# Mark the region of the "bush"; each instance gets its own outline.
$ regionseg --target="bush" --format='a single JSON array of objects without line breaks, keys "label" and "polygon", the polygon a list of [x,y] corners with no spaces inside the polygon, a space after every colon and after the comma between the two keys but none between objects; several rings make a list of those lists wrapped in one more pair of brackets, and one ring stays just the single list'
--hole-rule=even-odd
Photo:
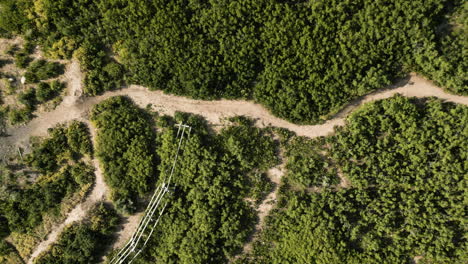
[{"label": "bush", "polygon": [[29,1],[19,0],[2,0],[0,3],[0,7],[2,11],[0,14],[0,29],[12,33],[22,33],[25,29],[29,28],[29,21],[26,16],[26,12],[33,3]]},{"label": "bush", "polygon": [[[466,215],[466,153],[468,138],[466,131],[468,123],[468,107],[447,103],[434,99],[419,100],[396,96],[389,99],[367,104],[351,114],[347,119],[346,126],[337,130],[335,134],[310,146],[301,142],[295,146],[305,145],[303,149],[297,148],[293,156],[305,159],[312,155],[306,150],[313,148],[315,155],[325,150],[324,158],[334,161],[351,183],[351,187],[338,189],[324,188],[315,192],[296,191],[292,188],[284,189],[280,197],[279,207],[269,218],[259,240],[254,246],[253,255],[245,257],[246,263],[287,263],[408,263],[416,256],[423,256],[424,263],[462,263],[466,259],[467,243],[464,219]],[[294,165],[287,174],[309,170],[310,163],[288,161],[288,165]],[[313,169],[313,173],[303,173],[299,179],[312,180],[328,172]]]},{"label": "bush", "polygon": [[[2,239],[4,238],[10,234],[10,230],[9,228],[7,219],[1,215],[0,216],[0,241],[4,240]],[[0,254],[1,256],[1,252]]]},{"label": "bush", "polygon": [[287,171],[287,181],[302,188],[319,187],[328,187],[339,183],[339,179],[337,176],[336,166],[333,165],[333,161],[328,157],[318,154],[324,149],[320,149],[320,140],[311,140],[301,137],[294,137],[289,141],[284,143],[286,151],[285,155],[287,159],[286,167]]},{"label": "bush", "polygon": [[27,107],[23,107],[25,108],[17,109],[10,109],[8,112],[8,119],[11,124],[14,125],[22,123],[24,123],[31,120],[34,117],[31,109]]},{"label": "bush", "polygon": [[10,63],[11,63],[11,61],[6,59],[0,59],[0,68],[1,68],[6,65]]},{"label": "bush", "polygon": [[254,180],[264,174],[266,169],[276,164],[275,145],[265,132],[252,126],[250,120],[240,117],[233,119],[233,125],[225,129],[218,135],[210,132],[206,120],[198,116],[176,112],[175,119],[163,117],[157,122],[160,126],[161,133],[157,138],[158,145],[160,182],[169,176],[178,142],[177,137],[177,129],[174,125],[181,122],[192,126],[190,137],[186,137],[178,157],[176,171],[172,179],[175,189],[167,198],[168,204],[144,253],[139,256],[139,263],[224,263],[238,251],[251,233],[254,227],[255,219],[252,209],[244,199],[262,191],[255,189],[270,181],[264,178],[263,184]]},{"label": "bush", "polygon": [[17,53],[15,56],[15,65],[19,68],[24,69],[28,66],[31,61],[31,59],[27,54],[20,52],[22,53]]},{"label": "bush", "polygon": [[27,69],[25,76],[27,83],[36,83],[41,80],[45,80],[56,77],[64,73],[64,67],[62,64],[55,62],[48,62],[45,60],[37,60],[30,64],[30,65]]},{"label": "bush", "polygon": [[[49,214],[58,214],[62,202],[73,195],[77,190],[89,185],[94,181],[94,168],[75,158],[78,154],[68,145],[67,130],[64,126],[59,126],[49,131],[50,136],[41,142],[34,144],[32,152],[24,157],[25,163],[32,167],[27,167],[26,170],[39,171],[41,174],[34,183],[23,186],[18,185],[17,179],[9,181],[0,182],[5,184],[5,195],[0,196],[0,226],[20,233],[29,233],[42,223],[44,215]],[[80,139],[84,139],[90,135],[83,135],[88,131],[82,130]],[[76,122],[72,127],[83,127]],[[4,223],[3,219],[6,219],[8,223]],[[0,176],[4,173],[0,170]],[[12,173],[12,177],[17,176]],[[85,144],[86,140],[81,143]]]},{"label": "bush", "polygon": [[73,121],[69,126],[67,132],[67,142],[72,151],[85,155],[90,155],[91,157],[93,151],[93,147],[88,126],[84,123],[76,121]]},{"label": "bush", "polygon": [[35,105],[37,104],[36,95],[36,90],[32,88],[29,88],[23,92],[19,93],[17,97],[18,97],[18,101],[24,105],[25,105],[26,108],[33,110],[35,109]]},{"label": "bush", "polygon": [[50,84],[42,82],[40,82],[36,90],[36,98],[39,103],[42,103],[47,101],[53,98],[55,95],[54,91],[51,89]]}]

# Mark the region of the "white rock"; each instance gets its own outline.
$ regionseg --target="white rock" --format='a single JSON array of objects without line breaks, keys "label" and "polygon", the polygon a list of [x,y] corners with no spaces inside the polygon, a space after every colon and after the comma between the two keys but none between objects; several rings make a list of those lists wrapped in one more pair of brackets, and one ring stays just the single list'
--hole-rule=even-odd
[{"label": "white rock", "polygon": [[26,81],[26,78],[24,76],[22,77],[21,77],[20,81],[23,85]]}]

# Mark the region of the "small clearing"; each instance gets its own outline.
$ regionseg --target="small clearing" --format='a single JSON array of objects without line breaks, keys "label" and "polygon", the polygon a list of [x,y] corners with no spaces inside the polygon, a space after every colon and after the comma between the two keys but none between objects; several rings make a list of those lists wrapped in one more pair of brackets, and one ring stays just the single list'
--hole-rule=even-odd
[{"label": "small clearing", "polygon": [[124,218],[124,223],[119,231],[118,230],[117,237],[117,241],[113,244],[113,249],[117,249],[123,247],[125,244],[131,237],[134,233],[138,227],[138,225],[142,216],[144,215],[144,211]]}]

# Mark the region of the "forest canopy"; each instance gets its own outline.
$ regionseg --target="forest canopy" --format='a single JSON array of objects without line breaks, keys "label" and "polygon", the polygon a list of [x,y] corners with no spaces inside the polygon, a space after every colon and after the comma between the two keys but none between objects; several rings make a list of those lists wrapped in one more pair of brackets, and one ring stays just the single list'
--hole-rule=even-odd
[{"label": "forest canopy", "polygon": [[78,58],[85,73],[85,94],[94,95],[119,87],[123,80],[172,93],[206,99],[223,98],[248,98],[264,104],[276,115],[295,122],[314,123],[323,121],[352,99],[389,84],[394,80],[412,71],[420,72],[454,93],[467,94],[467,58],[466,17],[466,4],[459,0],[399,0],[395,1],[355,0],[296,1],[262,0],[181,0],[169,1],[79,0],[0,0],[3,12],[0,13],[0,28],[36,40],[51,58]]},{"label": "forest canopy", "polygon": [[121,205],[124,211],[132,212],[135,208],[137,198],[142,196],[152,189],[149,184],[157,180],[158,175],[155,169],[156,159],[154,151],[155,132],[152,129],[149,116],[141,109],[139,109],[128,97],[117,96],[106,100],[98,104],[92,109],[91,120],[97,129],[96,150],[96,155],[101,164],[106,182],[111,189],[111,199]]},{"label": "forest canopy", "polygon": [[256,219],[252,209],[244,198],[261,199],[271,187],[267,178],[261,178],[265,171],[277,163],[275,143],[266,131],[254,127],[251,120],[241,117],[230,119],[231,125],[221,130],[219,134],[214,134],[204,119],[198,116],[177,112],[174,118],[164,116],[156,118],[158,133],[156,151],[160,161],[158,167],[160,184],[169,176],[178,144],[176,124],[182,123],[192,126],[190,136],[186,136],[177,160],[177,164],[170,188],[170,195],[164,198],[168,204],[146,248],[138,258],[138,263],[224,263],[238,251],[251,232]]},{"label": "forest canopy", "polygon": [[[266,228],[255,245],[253,253],[238,263],[408,263],[417,257],[420,263],[462,263],[466,260],[467,244],[466,213],[468,140],[468,107],[440,101],[436,99],[410,99],[400,96],[365,105],[350,116],[345,127],[339,128],[334,136],[310,140],[307,144],[316,150],[315,155],[305,154],[310,161],[298,163],[288,173],[287,182],[282,188],[279,207],[268,219]],[[330,170],[323,166],[323,160],[329,160],[328,167],[339,169],[350,182],[349,186],[325,185],[317,180],[317,171],[323,170],[322,175],[326,178]],[[301,148],[287,152],[288,162],[300,156]],[[298,189],[293,185],[299,180],[316,188]],[[291,144],[300,139],[293,137],[285,143]]]}]

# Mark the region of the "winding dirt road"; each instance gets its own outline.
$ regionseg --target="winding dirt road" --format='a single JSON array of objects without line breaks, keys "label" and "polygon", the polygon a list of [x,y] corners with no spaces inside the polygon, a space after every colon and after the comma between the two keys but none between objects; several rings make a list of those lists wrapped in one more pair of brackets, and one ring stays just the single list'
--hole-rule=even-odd
[{"label": "winding dirt road", "polygon": [[165,94],[160,91],[150,91],[143,87],[133,85],[127,88],[116,91],[109,92],[97,97],[65,99],[55,110],[41,114],[26,125],[8,129],[7,133],[11,136],[0,138],[0,153],[13,146],[21,146],[27,144],[28,137],[45,135],[48,128],[53,127],[57,124],[75,119],[87,119],[87,113],[94,105],[112,96],[125,95],[131,98],[142,108],[151,103],[154,109],[161,113],[171,115],[177,111],[187,112],[201,115],[213,124],[221,124],[220,119],[231,116],[242,115],[257,119],[256,125],[260,127],[271,125],[288,129],[300,136],[312,137],[325,136],[333,132],[334,126],[342,126],[347,115],[357,107],[367,102],[388,98],[398,93],[409,97],[429,97],[433,96],[451,102],[468,105],[468,97],[459,96],[446,93],[440,88],[428,81],[416,75],[412,75],[408,82],[401,82],[389,88],[375,92],[356,100],[347,106],[330,120],[321,125],[297,125],[274,116],[261,105],[249,101],[231,100],[203,101]]},{"label": "winding dirt road", "polygon": [[[142,107],[152,104],[153,109],[163,114],[171,115],[178,111],[187,112],[200,115],[207,119],[212,124],[221,124],[221,120],[226,117],[241,115],[247,116],[256,120],[256,125],[262,127],[270,125],[285,128],[293,131],[298,135],[312,138],[320,136],[326,136],[334,131],[334,127],[344,125],[346,116],[357,107],[365,103],[390,97],[398,93],[405,96],[426,97],[434,96],[447,101],[468,105],[468,97],[459,96],[446,93],[428,81],[414,74],[408,80],[400,82],[391,87],[377,91],[352,102],[330,120],[321,125],[297,125],[274,116],[261,105],[249,101],[231,100],[203,101],[165,94],[160,91],[150,91],[143,87],[133,85],[127,88],[116,91],[108,92],[103,95],[95,97],[81,97],[81,90],[82,76],[78,63],[72,62],[67,67],[65,78],[68,84],[68,94],[60,105],[54,111],[38,113],[38,117],[34,119],[26,125],[11,128],[7,129],[8,137],[0,137],[0,153],[6,153],[12,151],[16,151],[16,147],[25,147],[29,145],[28,141],[31,136],[43,136],[47,134],[47,129],[53,127],[58,124],[76,119],[89,123],[87,118],[89,110],[96,104],[108,98],[119,95],[126,95],[133,99],[136,104]],[[99,164],[94,160],[96,168],[96,183],[91,193],[84,202],[73,209],[69,214],[65,222],[53,229],[46,240],[39,245],[32,255],[28,263],[32,263],[33,258],[38,256],[52,244],[67,225],[84,218],[88,209],[94,204],[105,197],[107,189],[99,169]],[[259,210],[261,221],[271,208],[267,201],[275,198],[270,196],[261,206],[265,210]],[[133,228],[133,224],[129,222],[128,227]],[[94,130],[90,127],[94,139]]]}]

